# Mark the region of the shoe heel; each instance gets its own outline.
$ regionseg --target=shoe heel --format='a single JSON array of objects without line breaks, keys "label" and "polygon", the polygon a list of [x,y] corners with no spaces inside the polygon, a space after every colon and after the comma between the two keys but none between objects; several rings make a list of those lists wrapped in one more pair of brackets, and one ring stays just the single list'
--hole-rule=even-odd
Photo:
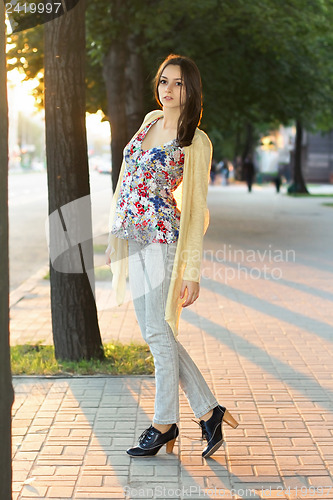
[{"label": "shoe heel", "polygon": [[166,452],[170,454],[171,453],[172,453],[176,439],[177,438],[175,438],[171,440],[166,443]]},{"label": "shoe heel", "polygon": [[235,429],[236,428],[237,428],[239,424],[229,412],[230,411],[226,410],[225,411],[223,418],[223,422],[224,421],[230,426]]}]

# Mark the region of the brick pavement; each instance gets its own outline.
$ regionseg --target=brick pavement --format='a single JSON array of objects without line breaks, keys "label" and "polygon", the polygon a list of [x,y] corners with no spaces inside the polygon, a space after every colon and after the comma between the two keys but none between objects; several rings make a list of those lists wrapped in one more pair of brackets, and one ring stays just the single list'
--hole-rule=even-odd
[{"label": "brick pavement", "polygon": [[[124,451],[150,423],[153,413],[154,377],[102,377],[54,378],[14,377],[16,396],[14,407],[13,434],[14,500],[50,498],[56,499],[189,498],[320,498],[333,499],[333,398],[332,363],[333,319],[332,208],[322,207],[323,199],[291,199],[281,195],[277,196],[271,188],[256,188],[251,195],[241,188],[212,187],[209,191],[211,223],[206,236],[200,299],[182,313],[179,339],[190,352],[218,398],[241,423],[236,430],[224,426],[226,445],[210,459],[202,460],[199,428],[191,419],[193,415],[183,394],[180,398],[181,408],[180,435],[172,455],[168,456],[163,448],[155,458],[131,459]],[[41,340],[51,342],[48,284],[40,279],[42,271],[12,294],[11,323],[12,343]],[[112,300],[109,284],[98,283],[96,293],[101,329],[104,342],[114,338],[125,342],[141,339],[131,301],[118,308],[108,306]]]}]

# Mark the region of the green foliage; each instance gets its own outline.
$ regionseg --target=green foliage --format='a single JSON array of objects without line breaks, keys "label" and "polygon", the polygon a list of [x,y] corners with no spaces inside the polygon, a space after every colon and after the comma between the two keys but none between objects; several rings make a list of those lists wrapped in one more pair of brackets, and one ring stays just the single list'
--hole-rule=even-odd
[{"label": "green foliage", "polygon": [[[315,1],[309,4],[295,0],[287,2],[283,9],[274,1],[264,1],[244,2],[238,1],[224,2],[212,27],[215,48],[210,52],[211,57],[206,60],[203,72],[206,92],[215,98],[207,101],[206,112],[209,116],[209,122],[225,131],[230,126],[235,131],[244,129],[247,122],[254,124],[267,123],[277,120],[285,124],[292,119],[298,119],[308,126],[319,120],[319,116],[322,111],[327,112],[327,103],[332,101],[332,68],[327,63],[331,50],[332,38],[329,20],[326,16],[328,6],[332,10],[330,2]],[[200,60],[199,52],[196,60]]]},{"label": "green foliage", "polygon": [[[103,78],[103,61],[112,43],[125,43],[128,37],[133,35],[137,36],[137,50],[142,57],[147,85],[147,111],[155,106],[149,94],[149,85],[158,65],[168,53],[173,52],[185,54],[195,59],[202,73],[204,93],[204,111],[202,127],[212,134],[214,143],[220,156],[239,154],[246,141],[244,131],[250,123],[256,132],[265,124],[280,122],[286,124],[293,120],[297,120],[309,129],[327,130],[333,126],[333,68],[330,63],[333,46],[332,22],[333,18],[333,6],[331,0],[289,0],[282,5],[274,0],[204,0],[184,0],[180,2],[173,0],[90,0],[87,4],[87,109],[91,112],[101,109],[106,113],[107,108],[105,86]],[[27,62],[16,62],[23,67],[28,77],[36,74],[42,66],[41,27],[12,36]],[[14,48],[9,56],[16,55]]]},{"label": "green foliage", "polygon": [[56,360],[54,354],[54,347],[39,344],[33,345],[28,344],[15,346],[11,347],[11,359],[12,373],[15,375],[94,375],[98,374],[121,375],[141,375],[154,373],[154,368],[153,359],[148,346],[146,345],[132,343],[128,344],[123,344],[119,342],[113,342],[104,345],[104,360],[82,360],[78,362],[60,361]]},{"label": "green foliage", "polygon": [[25,80],[36,78],[39,80],[39,84],[34,90],[33,94],[35,98],[37,106],[42,107],[43,105],[44,79],[44,45],[43,41],[44,31],[44,26],[42,25],[32,29],[13,34],[8,37],[7,42],[10,48],[7,51],[7,67],[8,71],[18,68],[25,73]]}]

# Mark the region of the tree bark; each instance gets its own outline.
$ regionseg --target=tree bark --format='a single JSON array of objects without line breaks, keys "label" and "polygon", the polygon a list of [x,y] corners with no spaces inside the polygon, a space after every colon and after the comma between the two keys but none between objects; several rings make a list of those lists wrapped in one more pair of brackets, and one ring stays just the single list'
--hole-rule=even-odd
[{"label": "tree bark", "polygon": [[122,39],[113,42],[104,60],[103,73],[106,86],[108,109],[108,118],[110,123],[111,133],[112,181],[113,192],[115,191],[122,161],[123,153],[123,149],[126,144],[126,140],[128,136],[127,131],[127,122],[125,100],[126,102],[126,82],[125,77],[126,55],[126,46]]},{"label": "tree bark", "polygon": [[304,180],[302,168],[302,150],[303,128],[301,122],[297,120],[296,125],[295,153],[294,158],[293,181],[291,185],[288,189],[288,193],[300,193],[309,194]]},{"label": "tree bark", "polygon": [[127,121],[127,128],[128,142],[138,129],[143,120],[144,106],[144,87],[143,64],[140,53],[137,49],[139,45],[139,37],[133,35],[129,35],[127,41],[127,62],[125,66],[126,95],[125,102],[125,106]]},{"label": "tree bark", "polygon": [[0,396],[0,478],[0,500],[11,500],[12,496],[11,437],[11,408],[13,401],[13,392],[10,363],[9,330],[9,277],[8,242],[8,111],[6,81],[5,35],[5,21],[4,4],[0,1],[0,124],[0,246],[1,250],[0,269]]},{"label": "tree bark", "polygon": [[76,6],[64,15],[45,25],[45,95],[46,149],[49,197],[49,228],[51,265],[50,271],[52,320],[56,359],[76,360],[104,357],[98,323],[94,292],[92,229],[90,191],[85,120],[85,1],[81,0]]},{"label": "tree bark", "polygon": [[137,50],[138,41],[136,36],[124,34],[115,41],[114,41],[104,59],[103,72],[107,92],[108,110],[108,118],[110,123],[111,131],[112,173],[112,180],[113,192],[116,187],[123,157],[123,149],[139,127],[142,122],[144,109],[143,94],[143,78],[142,61],[139,53]]}]

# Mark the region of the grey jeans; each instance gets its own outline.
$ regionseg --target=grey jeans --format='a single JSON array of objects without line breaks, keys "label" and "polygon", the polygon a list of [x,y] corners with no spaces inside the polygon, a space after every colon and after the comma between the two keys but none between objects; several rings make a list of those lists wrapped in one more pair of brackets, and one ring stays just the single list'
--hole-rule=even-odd
[{"label": "grey jeans", "polygon": [[196,417],[200,418],[210,410],[214,408],[218,403],[208,386],[200,371],[185,349],[175,337],[168,323],[164,320],[166,303],[177,243],[166,244],[154,243],[144,245],[134,239],[129,239],[129,280],[132,298],[136,315],[143,338],[149,346],[154,360],[156,393],[155,394],[155,412],[153,422],[160,424],[171,424],[179,421],[179,384],[184,392]]}]

